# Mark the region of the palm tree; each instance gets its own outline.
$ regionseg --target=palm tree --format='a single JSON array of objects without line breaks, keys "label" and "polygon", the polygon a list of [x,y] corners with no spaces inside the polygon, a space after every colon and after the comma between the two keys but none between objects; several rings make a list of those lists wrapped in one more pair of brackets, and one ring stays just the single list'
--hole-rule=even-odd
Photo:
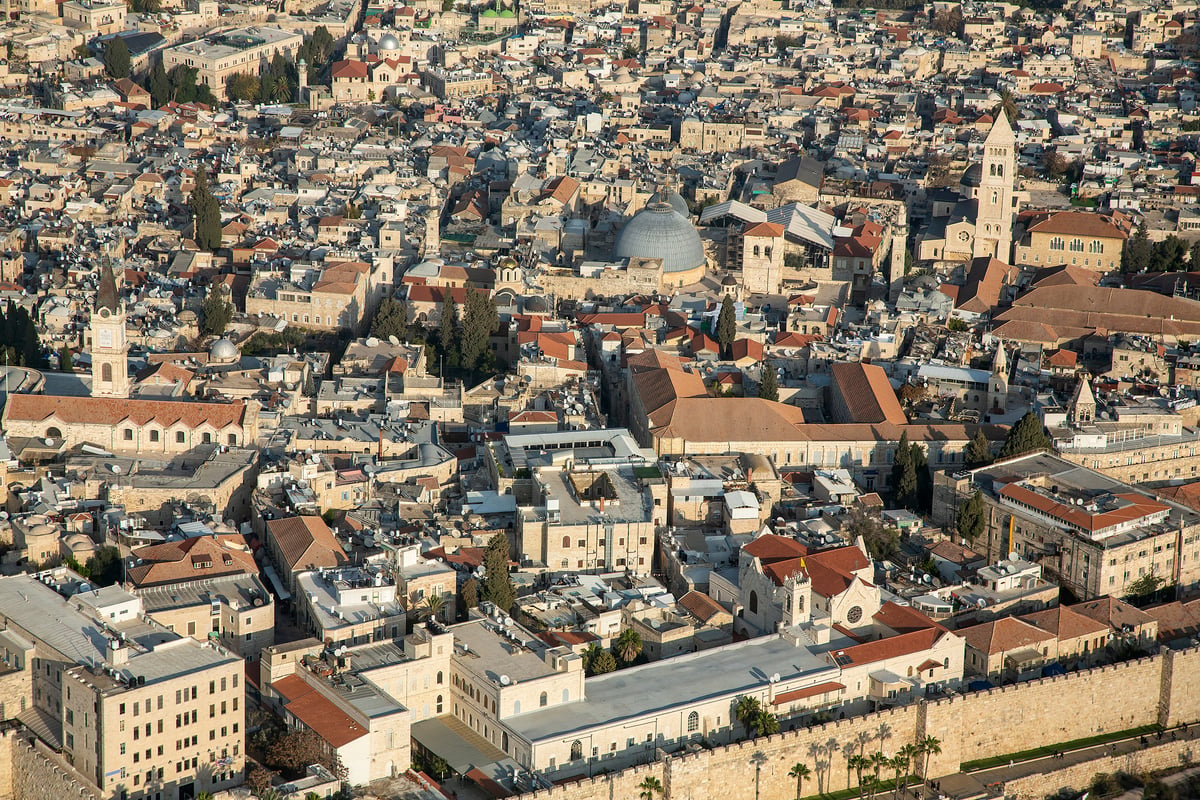
[{"label": "palm tree", "polygon": [[909,777],[913,763],[920,755],[921,751],[919,746],[915,744],[909,743],[900,748],[898,753],[904,760],[903,786],[907,787]]},{"label": "palm tree", "polygon": [[780,732],[780,726],[778,718],[776,715],[764,709],[759,711],[752,723],[752,727],[754,728],[755,736],[769,736]]},{"label": "palm tree", "polygon": [[424,610],[428,618],[438,618],[446,605],[446,600],[444,595],[438,594],[431,594],[426,596],[424,606]]},{"label": "palm tree", "polygon": [[873,769],[874,776],[877,782],[879,779],[881,768],[888,763],[888,758],[882,751],[877,751],[871,754],[868,758]]},{"label": "palm tree", "polygon": [[278,75],[273,80],[270,89],[270,95],[273,100],[277,102],[285,102],[290,99],[292,94],[290,84],[286,75]]},{"label": "palm tree", "polygon": [[804,780],[812,775],[809,767],[802,763],[796,763],[790,770],[788,775],[796,779],[797,784],[796,795],[797,800],[802,797],[802,785]]},{"label": "palm tree", "polygon": [[642,640],[637,631],[631,628],[626,628],[617,638],[613,645],[613,650],[621,661],[625,664],[631,664],[642,651]]},{"label": "palm tree", "polygon": [[919,745],[924,758],[924,764],[922,772],[922,776],[925,781],[930,780],[929,771],[930,756],[941,754],[940,740],[930,734],[920,741]]},{"label": "palm tree", "polygon": [[862,796],[864,787],[863,784],[863,772],[871,766],[870,759],[862,755],[855,754],[850,756],[847,760],[848,768],[855,770],[860,797]]},{"label": "palm tree", "polygon": [[866,789],[868,800],[874,800],[875,794],[877,790],[879,782],[878,778],[872,775],[865,775],[862,780],[862,787],[859,789]]},{"label": "palm tree", "polygon": [[995,114],[1003,113],[1007,116],[1010,123],[1014,122],[1019,116],[1019,109],[1017,104],[1016,95],[1009,89],[1004,89],[1001,93],[1000,102],[996,110]]},{"label": "palm tree", "polygon": [[739,697],[736,703],[734,712],[737,719],[745,727],[748,737],[751,733],[751,728],[758,715],[762,710],[761,703],[757,698],[748,695],[744,695]]},{"label": "palm tree", "polygon": [[902,753],[898,753],[891,758],[887,760],[887,766],[892,770],[894,779],[893,786],[893,800],[898,800],[899,796],[900,778],[902,771],[907,770],[908,760]]},{"label": "palm tree", "polygon": [[661,794],[663,790],[663,786],[660,780],[653,776],[647,776],[638,786],[640,790],[639,797],[643,800],[654,800],[656,794]]}]

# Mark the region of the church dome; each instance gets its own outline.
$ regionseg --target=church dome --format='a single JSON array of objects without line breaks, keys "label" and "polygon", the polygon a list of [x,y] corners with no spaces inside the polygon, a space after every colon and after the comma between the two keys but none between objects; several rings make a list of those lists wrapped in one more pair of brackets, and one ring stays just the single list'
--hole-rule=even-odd
[{"label": "church dome", "polygon": [[628,222],[618,236],[614,249],[614,258],[618,260],[629,258],[656,258],[662,260],[664,273],[681,273],[704,267],[706,260],[703,245],[698,233],[689,220],[675,210],[671,203],[659,201],[646,206]]},{"label": "church dome", "polygon": [[961,185],[965,187],[976,188],[980,186],[982,181],[982,165],[977,162],[967,167],[964,171],[960,181]]},{"label": "church dome", "polygon": [[692,215],[686,201],[679,193],[672,189],[660,189],[651,195],[647,202],[647,206],[661,202],[666,202],[678,213],[687,219]]},{"label": "church dome", "polygon": [[397,37],[391,34],[385,34],[380,40],[378,46],[379,51],[393,51],[399,49],[400,45]]},{"label": "church dome", "polygon": [[236,347],[229,339],[221,338],[214,341],[210,348],[209,355],[211,361],[226,362],[235,360],[241,355]]}]

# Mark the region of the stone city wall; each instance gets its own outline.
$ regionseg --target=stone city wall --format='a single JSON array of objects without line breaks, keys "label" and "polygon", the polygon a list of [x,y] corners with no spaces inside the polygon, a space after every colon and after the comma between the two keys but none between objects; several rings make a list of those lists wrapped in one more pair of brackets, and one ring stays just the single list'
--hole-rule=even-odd
[{"label": "stone city wall", "polygon": [[9,751],[5,754],[10,760],[10,782],[0,784],[0,800],[32,798],[55,798],[59,800],[100,800],[100,796],[92,786],[62,758],[34,737],[8,732],[4,735],[11,747],[0,746],[0,751]]},{"label": "stone city wall", "polygon": [[1076,790],[1090,784],[1095,774],[1123,772],[1135,775],[1141,773],[1189,766],[1195,763],[1197,744],[1193,741],[1170,741],[1162,744],[1152,745],[1142,750],[1112,757],[1102,757],[1061,769],[1010,781],[1004,784],[1004,796],[1009,800],[1039,800],[1062,789]]},{"label": "stone city wall", "polygon": [[[846,766],[849,755],[880,750],[890,755],[903,745],[932,735],[940,741],[941,753],[930,757],[929,772],[934,778],[959,772],[961,763],[1153,724],[1169,726],[1200,720],[1200,648],[1194,647],[1103,667],[885,711],[692,753],[668,756],[661,762],[525,795],[528,800],[601,800],[638,796],[637,785],[649,774],[663,782],[662,800],[744,800],[795,796],[797,782],[787,774],[795,763],[806,764],[812,772],[803,789],[805,795],[842,790],[856,785],[856,775]],[[1127,756],[1090,762],[1056,772],[1047,785],[1058,783],[1044,792],[1028,779],[1030,797],[1040,797],[1066,784],[1085,785],[1096,772],[1126,769]],[[1182,763],[1183,751],[1172,743],[1156,747],[1132,769],[1164,768]]]}]

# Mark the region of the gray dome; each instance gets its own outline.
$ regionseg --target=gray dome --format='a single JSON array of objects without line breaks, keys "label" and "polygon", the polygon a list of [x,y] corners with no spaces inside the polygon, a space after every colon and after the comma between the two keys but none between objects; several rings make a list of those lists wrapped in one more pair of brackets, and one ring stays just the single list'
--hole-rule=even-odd
[{"label": "gray dome", "polygon": [[387,34],[379,40],[378,49],[381,51],[391,51],[399,49],[399,42],[396,36],[391,34]]},{"label": "gray dome", "polygon": [[960,180],[960,185],[967,187],[980,187],[982,180],[982,165],[977,162],[967,167]]},{"label": "gray dome", "polygon": [[237,359],[240,354],[236,346],[230,340],[223,338],[219,338],[211,345],[209,353],[210,359],[216,361],[231,361]]},{"label": "gray dome", "polygon": [[662,259],[664,273],[686,272],[704,265],[706,261],[703,246],[699,235],[688,219],[676,211],[669,203],[657,202],[647,206],[636,214],[625,226],[618,236],[614,250],[614,258],[618,260],[634,257]]},{"label": "gray dome", "polygon": [[686,201],[679,193],[672,189],[660,189],[650,196],[647,202],[647,206],[660,202],[667,202],[672,208],[686,219],[690,219],[691,213]]}]

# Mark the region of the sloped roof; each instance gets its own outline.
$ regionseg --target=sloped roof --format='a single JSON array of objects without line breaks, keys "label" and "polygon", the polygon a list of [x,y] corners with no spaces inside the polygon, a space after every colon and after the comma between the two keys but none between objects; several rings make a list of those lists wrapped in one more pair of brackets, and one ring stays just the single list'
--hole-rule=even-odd
[{"label": "sloped roof", "polygon": [[333,534],[320,517],[305,515],[266,521],[267,535],[273,538],[289,571],[326,567],[335,567],[348,562],[348,558]]}]

